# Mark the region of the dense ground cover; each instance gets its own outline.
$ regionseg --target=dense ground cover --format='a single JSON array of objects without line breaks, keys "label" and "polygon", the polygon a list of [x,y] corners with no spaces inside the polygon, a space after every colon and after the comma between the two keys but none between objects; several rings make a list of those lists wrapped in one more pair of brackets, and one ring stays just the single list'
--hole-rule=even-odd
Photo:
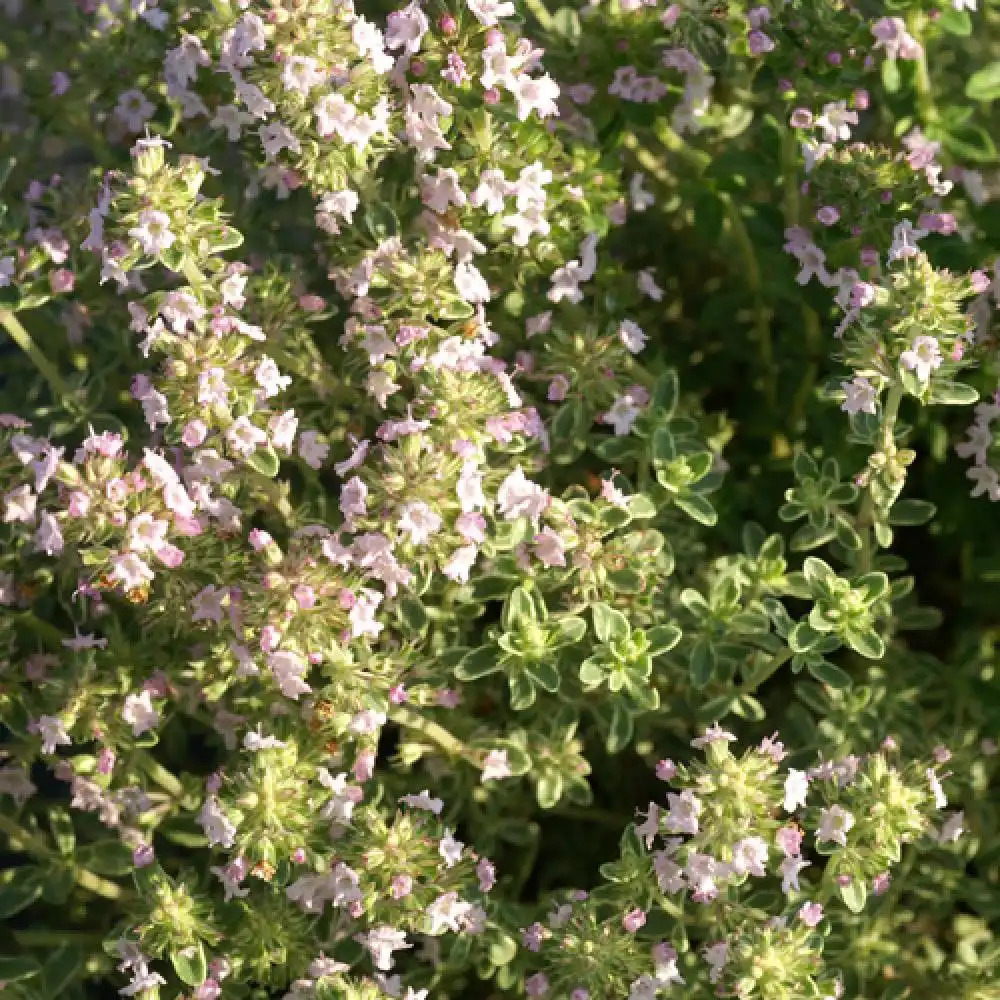
[{"label": "dense ground cover", "polygon": [[1000,5],[988,0],[710,2],[431,0],[402,7],[319,0],[4,0],[0,5],[0,982],[3,999],[290,1000],[548,997],[552,1000],[1000,998],[1000,879],[997,464],[1000,197],[993,102],[1000,97]]}]

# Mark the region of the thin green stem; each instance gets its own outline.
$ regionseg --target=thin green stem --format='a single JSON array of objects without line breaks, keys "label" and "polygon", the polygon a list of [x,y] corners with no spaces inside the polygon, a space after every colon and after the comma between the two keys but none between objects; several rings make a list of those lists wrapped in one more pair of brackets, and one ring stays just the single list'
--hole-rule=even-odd
[{"label": "thin green stem", "polygon": [[148,777],[174,798],[181,798],[184,794],[184,788],[180,781],[169,771],[160,764],[147,750],[137,750],[135,757],[135,761]]},{"label": "thin green stem", "polygon": [[64,401],[68,398],[69,393],[57,369],[37,346],[29,333],[10,309],[0,309],[0,323],[12,340],[30,359],[48,383],[53,395],[57,400]]},{"label": "thin green stem", "polygon": [[753,329],[760,351],[765,374],[765,394],[769,405],[776,403],[777,385],[770,325],[770,315],[763,296],[761,274],[753,244],[736,204],[728,194],[723,194],[731,234],[739,251],[744,270],[744,277],[753,299]]},{"label": "thin green stem", "polygon": [[534,17],[543,31],[550,32],[553,25],[553,19],[544,3],[540,0],[525,0],[525,7]]},{"label": "thin green stem", "polygon": [[923,35],[923,30],[926,23],[926,15],[921,11],[917,11],[912,15],[908,28],[909,32],[919,45],[919,54],[915,62],[915,72],[914,83],[917,101],[917,107],[921,117],[925,123],[935,123],[940,116],[933,97],[932,82],[930,77],[925,45]]},{"label": "thin green stem", "polygon": [[798,155],[798,138],[794,130],[789,127],[783,132],[781,153],[782,163],[782,173],[784,184],[783,209],[786,225],[790,227],[798,225],[799,217],[799,183],[797,159]]},{"label": "thin green stem", "polygon": [[[39,837],[31,833],[10,817],[0,814],[0,830],[6,834],[9,839],[12,848],[33,854],[41,860],[50,861],[59,857],[58,853]],[[86,869],[74,865],[74,879],[77,885],[106,899],[117,900],[125,896],[125,890],[117,884],[101,877]]]},{"label": "thin green stem", "polygon": [[[862,544],[858,559],[859,568],[862,573],[868,573],[871,569],[877,543],[874,537],[873,529],[877,512],[870,485],[866,490],[862,501],[856,525]],[[887,456],[893,454],[895,443],[895,428],[904,391],[902,383],[897,381],[891,385],[883,408],[881,427],[881,452]]]},{"label": "thin green stem", "polygon": [[759,687],[771,677],[787,662],[793,657],[794,653],[787,647],[778,653],[774,654],[761,670],[743,682],[734,692],[734,696],[739,696],[755,692]]},{"label": "thin green stem", "polygon": [[459,757],[466,760],[478,768],[482,765],[477,753],[439,724],[405,707],[395,707],[389,714],[390,719],[405,728],[415,731],[430,740],[453,757]]}]

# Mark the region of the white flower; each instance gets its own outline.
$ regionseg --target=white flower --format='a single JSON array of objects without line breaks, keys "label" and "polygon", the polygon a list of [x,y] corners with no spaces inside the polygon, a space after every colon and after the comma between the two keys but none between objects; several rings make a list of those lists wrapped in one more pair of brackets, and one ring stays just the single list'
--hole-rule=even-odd
[{"label": "white flower", "polygon": [[252,424],[248,417],[242,416],[235,420],[226,432],[226,439],[234,453],[243,457],[251,455],[258,447],[267,443],[267,436],[265,432]]},{"label": "white flower", "polygon": [[298,139],[290,129],[282,123],[277,122],[263,126],[258,133],[265,153],[266,159],[270,161],[274,160],[282,150],[287,149],[291,152],[297,154],[301,151],[301,145]]},{"label": "white flower", "polygon": [[254,116],[242,110],[234,104],[221,105],[217,108],[215,116],[210,123],[211,128],[226,130],[228,142],[237,142],[241,137],[243,127],[250,124],[255,120]]},{"label": "white flower", "polygon": [[142,92],[136,89],[132,89],[121,94],[118,99],[114,112],[115,116],[123,123],[128,131],[135,133],[142,131],[144,125],[152,116],[155,111],[155,106],[145,96]]},{"label": "white flower", "polygon": [[538,485],[526,478],[522,469],[519,465],[515,471],[507,476],[498,491],[497,501],[501,511],[507,520],[514,520],[519,517],[526,516],[537,522],[538,519],[548,506],[550,499],[548,492]]},{"label": "white flower", "polygon": [[452,832],[447,829],[439,844],[439,853],[445,864],[446,868],[452,868],[461,858],[464,844],[453,837]]},{"label": "white flower", "polygon": [[298,699],[301,694],[308,693],[313,689],[303,680],[303,676],[308,670],[308,663],[299,655],[291,651],[276,651],[269,654],[268,659],[268,666],[278,685],[283,695],[294,700]]},{"label": "white flower", "polygon": [[488,284],[476,267],[468,261],[462,261],[455,268],[455,287],[463,300],[473,305],[490,301],[491,295]]},{"label": "white flower", "polygon": [[423,37],[429,29],[429,22],[416,0],[412,0],[407,7],[390,13],[387,20],[386,47],[391,50],[402,48],[404,53],[412,55],[419,51]]},{"label": "white flower", "polygon": [[42,715],[32,727],[32,731],[39,733],[43,739],[42,754],[51,754],[55,752],[56,747],[61,745],[69,746],[72,742],[64,725],[58,717]]},{"label": "white flower", "polygon": [[40,516],[40,522],[33,539],[36,550],[44,553],[49,556],[59,555],[64,549],[64,539],[58,523],[53,515],[44,510]]},{"label": "white flower", "polygon": [[133,735],[137,737],[155,728],[160,723],[160,714],[157,708],[152,704],[151,693],[147,690],[143,690],[139,695],[129,695],[125,700],[122,716],[123,720],[132,726]]},{"label": "white flower", "polygon": [[644,348],[648,340],[647,336],[641,328],[633,320],[625,319],[619,324],[618,333],[619,338],[624,345],[631,353],[636,354],[640,353]]},{"label": "white flower", "polygon": [[150,582],[154,576],[153,572],[143,559],[133,552],[126,552],[113,558],[111,578],[116,582],[120,583],[125,591],[129,591],[141,588]]},{"label": "white flower", "polygon": [[846,141],[851,137],[851,131],[850,126],[858,124],[858,112],[848,110],[846,101],[830,102],[823,106],[821,115],[816,119],[816,125],[823,129],[823,136],[824,140],[831,143],[840,140]]},{"label": "white flower", "polygon": [[932,768],[927,768],[925,772],[933,797],[934,796],[936,808],[943,809],[947,807],[948,801],[939,778]]},{"label": "white flower", "polygon": [[549,117],[559,114],[556,102],[560,92],[559,87],[548,73],[534,79],[526,74],[522,74],[516,78],[514,92],[518,117],[523,122],[534,111],[541,117]]},{"label": "white flower", "polygon": [[800,891],[798,876],[803,869],[812,863],[796,856],[785,857],[779,866],[779,872],[782,878],[782,891],[787,894]]},{"label": "white flower", "polygon": [[636,420],[642,411],[630,393],[625,393],[616,400],[612,406],[602,417],[601,421],[613,427],[616,436],[625,436],[629,434]]},{"label": "white flower", "polygon": [[939,343],[935,337],[924,335],[919,335],[914,340],[910,349],[902,353],[900,357],[900,363],[908,370],[914,371],[919,381],[925,382],[929,379],[931,372],[939,368],[943,360]]},{"label": "white flower", "polygon": [[783,808],[790,813],[805,806],[809,785],[809,780],[806,772],[790,767],[784,783],[784,799]]},{"label": "white flower", "polygon": [[748,873],[756,877],[762,877],[766,875],[766,865],[768,857],[768,848],[766,842],[758,836],[742,839],[734,845],[732,867],[735,874],[740,875]]},{"label": "white flower", "polygon": [[860,412],[875,414],[876,408],[877,392],[868,379],[861,376],[857,376],[849,382],[845,381],[841,382],[841,387],[845,394],[845,400],[841,407],[842,410],[850,414],[856,414]]},{"label": "white flower", "polygon": [[129,230],[129,235],[137,241],[143,252],[155,257],[175,243],[176,237],[170,228],[170,218],[166,213],[153,209],[143,209],[138,215],[138,225]]},{"label": "white flower", "polygon": [[315,58],[301,55],[291,55],[285,61],[282,73],[282,83],[286,89],[305,95],[325,80],[327,75]]},{"label": "white flower", "polygon": [[371,953],[373,963],[378,970],[390,971],[394,964],[392,953],[397,950],[412,948],[412,944],[406,943],[406,935],[401,931],[385,925],[371,929],[367,934],[356,937]]},{"label": "white flower", "polygon": [[319,469],[322,465],[329,453],[329,445],[322,441],[316,431],[308,430],[299,435],[298,452],[303,461],[313,469]]},{"label": "white flower", "polygon": [[499,19],[514,16],[516,9],[515,4],[509,0],[466,0],[466,5],[483,27],[493,27],[497,25]]},{"label": "white flower", "polygon": [[847,834],[855,824],[855,820],[852,814],[838,805],[834,805],[822,810],[820,816],[820,823],[816,833],[817,842],[835,842],[846,848],[847,845]]},{"label": "white flower", "polygon": [[482,782],[504,779],[511,776],[511,771],[506,750],[502,749],[490,750],[484,760],[481,775]]},{"label": "white flower", "polygon": [[419,501],[408,503],[404,508],[398,523],[400,530],[409,534],[411,542],[415,545],[424,545],[430,537],[438,531],[442,524],[442,517],[426,503]]},{"label": "white flower", "polygon": [[702,736],[698,737],[691,741],[691,746],[699,749],[716,742],[732,742],[736,740],[736,736],[730,732],[723,730],[719,724],[716,723],[706,729]]},{"label": "white flower", "polygon": [[691,790],[686,789],[679,793],[668,793],[667,797],[669,810],[665,818],[665,826],[668,832],[677,834],[681,833],[693,835],[697,834],[699,829],[698,817],[702,811],[702,803]]},{"label": "white flower", "polygon": [[215,796],[208,796],[205,801],[198,815],[197,821],[204,831],[211,846],[221,846],[228,849],[233,846],[237,828],[222,811]]},{"label": "white flower", "polygon": [[380,29],[363,17],[358,17],[354,22],[352,29],[352,38],[361,56],[367,57],[373,69],[380,75],[388,72],[394,67],[394,59],[385,52],[384,38]]},{"label": "white flower", "polygon": [[444,804],[443,800],[431,796],[428,790],[426,789],[417,794],[408,794],[400,797],[399,801],[412,808],[428,811],[435,815],[439,815],[443,809]]},{"label": "white flower", "polygon": [[458,548],[442,567],[442,573],[447,577],[455,582],[466,583],[469,579],[470,572],[478,556],[478,547],[474,545],[468,545]]}]

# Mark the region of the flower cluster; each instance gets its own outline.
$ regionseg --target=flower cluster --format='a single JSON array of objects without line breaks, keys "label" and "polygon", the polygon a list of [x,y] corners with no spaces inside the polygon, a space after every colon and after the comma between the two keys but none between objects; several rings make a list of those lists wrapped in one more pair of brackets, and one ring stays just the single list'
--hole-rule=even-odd
[{"label": "flower cluster", "polygon": [[[973,493],[1000,499],[991,425],[999,413],[993,312],[1000,299],[992,176],[996,68],[972,28],[998,19],[975,3],[821,4],[622,0],[549,8],[536,0],[413,0],[399,9],[330,0],[7,0],[0,86],[0,828],[7,867],[0,879],[0,991],[16,1000],[79,999],[96,989],[145,1000],[420,1000],[490,994],[572,1000],[716,995],[759,1000],[919,995],[993,996],[1000,982],[989,928],[997,886],[995,601],[1000,553],[947,488],[949,453],[972,460]],[[967,48],[978,67],[961,86],[973,103],[944,107]],[[977,404],[964,442],[947,414]]]}]

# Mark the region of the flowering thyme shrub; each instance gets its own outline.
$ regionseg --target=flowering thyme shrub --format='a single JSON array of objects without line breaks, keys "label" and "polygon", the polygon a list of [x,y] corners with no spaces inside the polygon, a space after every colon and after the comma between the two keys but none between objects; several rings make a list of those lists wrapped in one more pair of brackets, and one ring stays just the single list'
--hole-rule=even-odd
[{"label": "flowering thyme shrub", "polygon": [[991,0],[597,1],[555,9],[538,0],[414,0],[401,10],[337,0],[4,0],[0,5],[0,894],[0,991],[5,1000],[503,998],[582,1000],[1000,997],[998,544],[990,502],[1000,500],[996,328],[1000,278],[994,99],[1000,97],[1000,6]]}]

